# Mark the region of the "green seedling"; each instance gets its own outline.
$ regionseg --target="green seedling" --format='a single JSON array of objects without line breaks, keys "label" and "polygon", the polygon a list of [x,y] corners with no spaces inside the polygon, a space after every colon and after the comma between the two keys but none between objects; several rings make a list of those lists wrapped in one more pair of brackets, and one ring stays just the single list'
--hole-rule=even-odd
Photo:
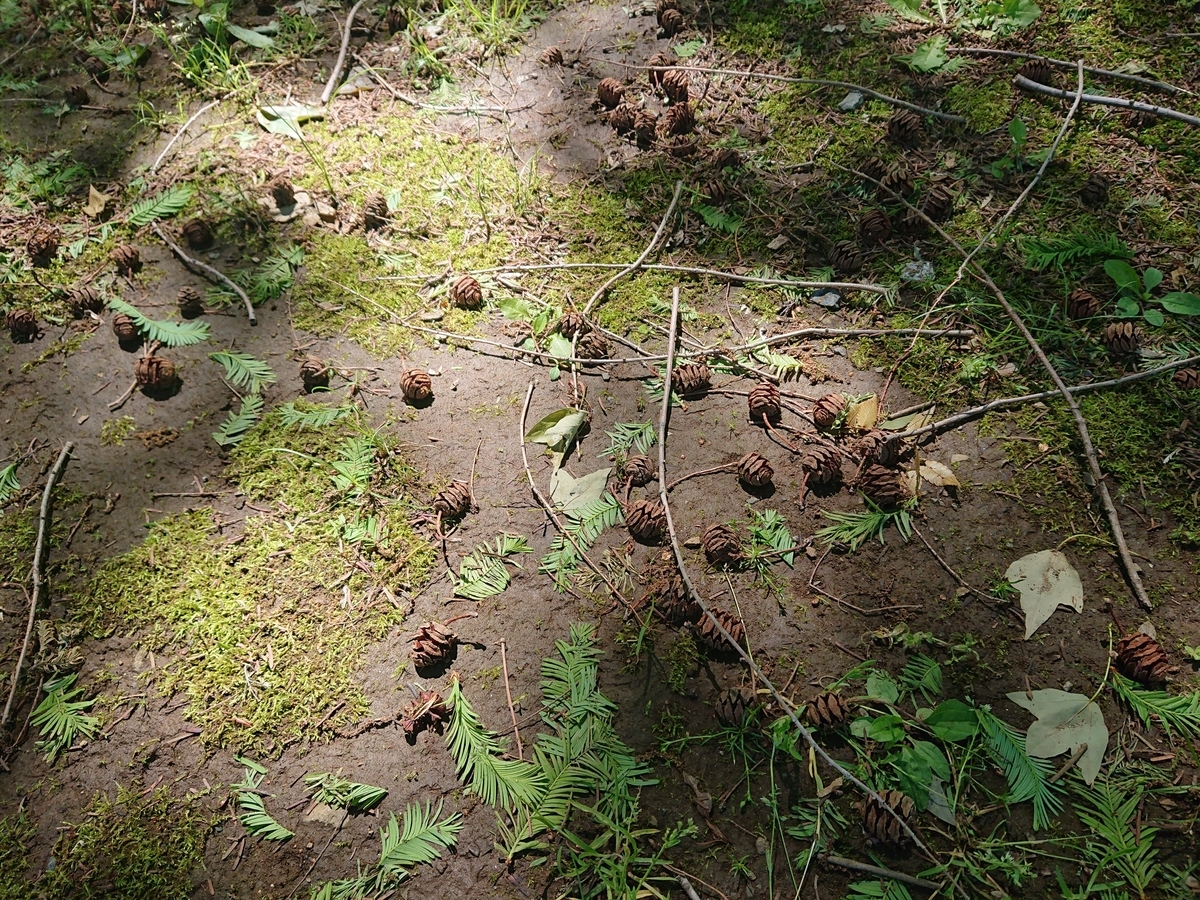
[{"label": "green seedling", "polygon": [[[1125,260],[1110,259],[1104,265],[1105,271],[1118,287],[1117,314],[1120,318],[1136,318],[1140,314],[1147,323],[1159,328],[1166,322],[1162,310],[1181,316],[1191,316],[1200,315],[1200,296],[1190,292],[1172,291],[1156,298],[1152,294],[1162,283],[1164,276],[1161,270],[1150,266],[1140,274]],[[1159,304],[1163,310],[1151,307],[1147,308],[1147,304]]]}]

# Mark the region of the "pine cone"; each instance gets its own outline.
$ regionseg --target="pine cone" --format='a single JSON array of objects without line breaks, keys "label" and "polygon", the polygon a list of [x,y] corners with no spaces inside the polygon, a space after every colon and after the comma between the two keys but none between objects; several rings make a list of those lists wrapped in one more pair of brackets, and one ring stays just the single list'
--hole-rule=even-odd
[{"label": "pine cone", "polygon": [[653,110],[643,108],[638,111],[635,117],[634,130],[639,148],[646,149],[653,145],[656,139],[658,116]]},{"label": "pine cone", "polygon": [[896,161],[887,166],[879,180],[882,189],[880,193],[885,198],[890,199],[892,193],[901,197],[907,197],[912,194],[915,188],[915,180],[912,170],[902,161]]},{"label": "pine cone", "polygon": [[110,8],[110,16],[113,23],[122,25],[127,24],[131,21],[133,16],[132,9],[125,3],[120,0],[116,0]]},{"label": "pine cone", "polygon": [[558,46],[551,46],[543,50],[539,57],[539,61],[543,66],[550,67],[558,67],[564,65],[564,56],[561,50]]},{"label": "pine cone", "polygon": [[191,286],[184,286],[178,291],[176,301],[181,314],[185,319],[191,319],[201,316],[205,313],[203,298],[199,291]]},{"label": "pine cone", "polygon": [[751,420],[755,423],[761,423],[764,418],[769,422],[777,422],[781,416],[781,397],[778,387],[771,382],[765,381],[756,385],[748,394],[748,407]]},{"label": "pine cone", "polygon": [[608,77],[600,81],[597,86],[597,98],[604,107],[611,110],[618,106],[624,97],[625,89],[622,83],[614,78]]},{"label": "pine cone", "polygon": [[454,480],[444,489],[436,494],[433,501],[433,507],[440,514],[443,521],[452,521],[468,513],[471,507],[471,488],[467,483],[459,480]]},{"label": "pine cone", "polygon": [[921,208],[925,215],[935,222],[946,222],[953,216],[955,195],[951,189],[943,184],[939,183],[932,186],[924,197]]},{"label": "pine cone", "polygon": [[774,474],[773,468],[766,458],[755,452],[749,452],[739,460],[737,470],[739,479],[745,484],[752,488],[761,488],[770,484]]},{"label": "pine cone", "polygon": [[895,509],[911,499],[911,494],[907,485],[896,471],[880,465],[870,465],[860,476],[858,483],[859,490],[876,505],[884,510]]},{"label": "pine cone", "polygon": [[440,694],[434,691],[421,691],[413,701],[403,708],[400,715],[400,725],[406,736],[411,739],[425,730],[432,730],[440,734],[452,714]]},{"label": "pine cone", "polygon": [[664,118],[663,129],[666,134],[671,136],[689,134],[694,130],[696,122],[694,112],[689,102],[683,102],[672,106],[667,111]]},{"label": "pine cone", "polygon": [[608,124],[619,134],[625,134],[634,130],[638,109],[629,103],[622,102],[608,114]]},{"label": "pine cone", "polygon": [[1030,59],[1019,68],[1018,74],[1033,82],[1049,86],[1055,86],[1054,70],[1050,63],[1044,58]]},{"label": "pine cone", "polygon": [[4,320],[5,327],[9,330],[12,343],[30,343],[41,333],[35,314],[28,310],[17,309],[7,313]]},{"label": "pine cone", "polygon": [[90,285],[82,285],[71,290],[68,294],[67,300],[73,315],[77,318],[88,312],[97,313],[103,309],[104,303],[99,291]]},{"label": "pine cone", "polygon": [[101,84],[106,84],[109,79],[110,72],[108,64],[94,56],[88,56],[83,63],[83,69],[87,74]]},{"label": "pine cone", "polygon": [[647,544],[660,544],[667,529],[665,508],[656,500],[648,499],[641,499],[631,503],[625,510],[626,525],[631,536],[637,541]]},{"label": "pine cone", "polygon": [[676,135],[665,142],[665,149],[670,156],[680,159],[690,158],[695,155],[699,148],[699,139],[685,135]]},{"label": "pine cone", "polygon": [[1105,328],[1102,335],[1102,340],[1110,354],[1114,356],[1122,356],[1136,353],[1142,342],[1143,335],[1141,329],[1131,321],[1110,322]]},{"label": "pine cone", "polygon": [[459,642],[456,634],[446,626],[433,620],[418,627],[416,635],[411,639],[412,643],[411,659],[415,670],[425,669],[439,664],[449,659]]},{"label": "pine cone", "polygon": [[883,243],[890,237],[892,228],[890,219],[884,211],[879,209],[870,209],[860,219],[858,225],[858,236],[865,243]]},{"label": "pine cone", "polygon": [[1170,668],[1170,664],[1165,652],[1157,640],[1140,632],[1127,635],[1119,640],[1115,647],[1116,655],[1115,666],[1119,672],[1127,677],[1145,685],[1158,684],[1165,682]]},{"label": "pine cone", "polygon": [[807,447],[800,462],[808,483],[822,485],[832,483],[841,477],[841,456],[834,448],[821,444],[812,444]]},{"label": "pine cone", "polygon": [[669,9],[679,9],[679,5],[678,0],[657,0],[655,7],[656,20],[660,20],[664,12]]},{"label": "pine cone", "polygon": [[834,392],[822,396],[814,405],[812,409],[813,420],[817,427],[826,430],[832,429],[847,407],[847,400],[842,394]]},{"label": "pine cone", "polygon": [[46,268],[53,262],[59,247],[59,236],[57,230],[53,228],[38,228],[28,239],[26,245],[26,251],[33,266],[37,268]]},{"label": "pine cone", "polygon": [[714,179],[702,184],[699,190],[700,195],[706,199],[708,203],[714,206],[721,206],[725,204],[728,198],[728,192],[726,187],[723,182],[717,179]]},{"label": "pine cone", "polygon": [[719,694],[714,705],[714,713],[720,725],[730,728],[739,728],[743,726],[753,709],[753,697],[740,690],[732,689],[726,689]]},{"label": "pine cone", "polygon": [[87,90],[83,85],[74,84],[67,87],[65,91],[64,98],[66,104],[71,107],[76,108],[82,107],[89,104],[91,100],[90,96]]},{"label": "pine cone", "polygon": [[600,332],[589,330],[576,341],[577,356],[582,359],[593,360],[609,359],[610,349],[607,338]]},{"label": "pine cone", "polygon": [[175,367],[171,361],[163,357],[151,355],[141,357],[138,361],[135,368],[135,380],[138,387],[148,393],[163,392],[174,386],[176,379],[176,372]]},{"label": "pine cone", "polygon": [[388,11],[385,17],[385,26],[389,35],[393,35],[408,28],[409,20],[407,12],[403,7],[397,6],[392,6]]},{"label": "pine cone", "polygon": [[906,109],[899,109],[889,119],[886,130],[888,138],[893,142],[903,147],[910,148],[915,147],[921,140],[924,130],[924,125],[922,117],[914,111]]},{"label": "pine cone", "polygon": [[570,340],[588,331],[589,326],[585,317],[582,313],[574,310],[565,310],[562,315],[557,325],[558,332],[564,337]]},{"label": "pine cone", "polygon": [[1080,287],[1072,291],[1066,300],[1066,312],[1068,317],[1073,320],[1089,319],[1099,315],[1101,308],[1101,302],[1094,294],[1084,288]]},{"label": "pine cone", "polygon": [[711,386],[711,373],[708,366],[702,362],[696,363],[681,363],[674,368],[672,375],[672,390],[681,397],[686,397],[699,395],[709,390]]},{"label": "pine cone", "polygon": [[314,357],[307,357],[300,363],[299,372],[304,389],[308,393],[328,387],[331,376],[331,370],[322,359]]},{"label": "pine cone", "polygon": [[640,487],[644,486],[657,477],[657,467],[653,461],[644,455],[633,455],[626,458],[623,467],[623,473],[626,481],[634,486]]},{"label": "pine cone", "polygon": [[830,263],[835,270],[844,274],[854,274],[861,270],[863,263],[863,258],[860,246],[853,240],[843,240],[834,244],[830,257]]},{"label": "pine cone", "polygon": [[700,607],[688,594],[673,556],[669,551],[665,551],[651,569],[648,578],[647,590],[639,600],[639,607],[652,600],[655,608],[671,625],[680,625],[686,622],[697,622],[702,613]]},{"label": "pine cone", "polygon": [[140,341],[140,335],[136,326],[133,321],[127,314],[117,313],[112,318],[111,323],[113,331],[120,344],[134,344]]},{"label": "pine cone", "polygon": [[739,169],[742,165],[742,159],[739,153],[734,149],[726,147],[714,149],[712,156],[712,163],[715,168],[719,170],[732,169]]},{"label": "pine cone", "polygon": [[161,18],[165,16],[167,12],[167,7],[166,0],[141,0],[139,6],[147,17],[152,18]]},{"label": "pine cone", "polygon": [[707,560],[715,566],[725,568],[736,568],[741,564],[743,557],[742,547],[737,535],[729,526],[722,524],[714,524],[705,531],[702,538],[703,551]]},{"label": "pine cone", "polygon": [[857,455],[868,463],[873,463],[886,467],[894,466],[899,458],[901,448],[899,440],[889,441],[887,435],[881,431],[876,429],[869,431],[863,435],[855,442],[854,450]]},{"label": "pine cone", "polygon": [[143,265],[140,256],[140,252],[137,247],[127,244],[121,244],[111,251],[110,257],[115,264],[119,274],[128,276],[139,272]]},{"label": "pine cone", "polygon": [[[863,801],[863,828],[869,843],[899,846],[906,842],[907,837],[900,823],[887,809],[871,797]],[[913,800],[897,790],[880,792],[881,799],[907,823],[912,814],[915,805]]]},{"label": "pine cone", "polygon": [[1095,209],[1105,206],[1108,202],[1110,185],[1108,179],[1102,175],[1093,173],[1088,179],[1080,190],[1079,195],[1082,202],[1085,206]]},{"label": "pine cone", "polygon": [[1151,112],[1146,110],[1134,109],[1129,109],[1122,115],[1126,125],[1129,129],[1138,131],[1155,126],[1159,120],[1158,116]]},{"label": "pine cone", "polygon": [[647,60],[649,82],[652,89],[659,90],[664,76],[676,62],[671,55],[663,52],[657,52]]},{"label": "pine cone", "polygon": [[295,206],[295,193],[292,184],[284,176],[279,176],[267,185],[267,190],[279,210]]},{"label": "pine cone", "polygon": [[850,707],[837,693],[827,691],[816,696],[807,706],[805,712],[805,718],[813,727],[830,730],[845,724],[848,720],[850,712]]},{"label": "pine cone", "polygon": [[[716,653],[733,652],[727,640],[715,626],[708,615],[704,615],[699,621],[699,637],[709,650]],[[721,624],[739,646],[745,648],[745,629],[743,623],[736,615],[716,607],[710,607],[709,611]]]},{"label": "pine cone", "polygon": [[275,0],[255,0],[256,13],[260,16],[265,17],[273,15],[276,11],[277,7]]},{"label": "pine cone", "polygon": [[390,215],[386,199],[378,191],[368,195],[364,200],[362,212],[362,221],[364,229],[368,231],[381,230],[387,225]]},{"label": "pine cone", "polygon": [[662,91],[672,103],[682,103],[689,101],[689,90],[690,84],[687,72],[677,68],[672,68],[665,71],[661,78],[660,87]]},{"label": "pine cone", "polygon": [[1195,390],[1200,389],[1200,372],[1192,368],[1177,369],[1173,375],[1173,380],[1176,386],[1185,390]]},{"label": "pine cone", "polygon": [[423,369],[412,368],[402,372],[399,380],[404,399],[410,404],[420,404],[428,402],[433,397],[432,384],[429,374]]},{"label": "pine cone", "polygon": [[925,218],[918,212],[912,209],[906,209],[896,229],[902,234],[910,237],[917,238],[923,236],[929,230],[929,225]]},{"label": "pine cone", "polygon": [[470,275],[463,275],[452,284],[449,291],[450,301],[458,308],[469,310],[479,310],[483,305],[484,298],[482,286],[477,279]]},{"label": "pine cone", "polygon": [[663,11],[658,18],[660,29],[659,35],[663,38],[670,38],[681,32],[685,26],[684,18],[678,9],[671,8]]},{"label": "pine cone", "polygon": [[202,252],[210,249],[214,243],[214,238],[212,230],[207,222],[200,218],[194,218],[187,222],[181,230],[181,235],[191,249]]}]

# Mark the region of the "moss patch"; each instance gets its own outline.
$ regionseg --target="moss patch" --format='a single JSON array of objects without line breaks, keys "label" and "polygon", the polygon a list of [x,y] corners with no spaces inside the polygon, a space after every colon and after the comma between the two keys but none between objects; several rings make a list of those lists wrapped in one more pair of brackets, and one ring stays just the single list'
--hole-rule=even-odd
[{"label": "moss patch", "polygon": [[23,815],[0,819],[0,900],[23,900],[28,897],[31,888],[26,876],[29,868],[29,849],[36,832],[35,826]]}]

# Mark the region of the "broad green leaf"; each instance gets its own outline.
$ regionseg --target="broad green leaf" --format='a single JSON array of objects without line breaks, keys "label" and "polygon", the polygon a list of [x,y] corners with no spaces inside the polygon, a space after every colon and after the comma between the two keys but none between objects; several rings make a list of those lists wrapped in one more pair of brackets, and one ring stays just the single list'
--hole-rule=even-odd
[{"label": "broad green leaf", "polygon": [[1153,267],[1148,267],[1143,273],[1143,282],[1146,294],[1148,294],[1156,288],[1163,280],[1163,274],[1161,270]]},{"label": "broad green leaf", "polygon": [[941,740],[949,742],[957,742],[974,736],[979,731],[979,721],[975,710],[960,700],[952,699],[939,704],[925,720],[924,724]]},{"label": "broad green leaf", "polygon": [[950,765],[943,751],[936,745],[927,741],[915,740],[911,742],[913,753],[923,759],[928,765],[932,772],[944,781],[950,781],[952,776]]},{"label": "broad green leaf", "polygon": [[1104,267],[1106,272],[1122,290],[1130,291],[1139,296],[1141,295],[1141,280],[1136,271],[1130,264],[1122,260],[1111,259],[1105,262]]},{"label": "broad green leaf", "polygon": [[512,297],[503,297],[495,303],[503,315],[513,321],[530,321],[535,315],[534,309],[528,302],[520,298]]},{"label": "broad green leaf", "polygon": [[1200,296],[1187,292],[1171,292],[1163,296],[1160,302],[1164,309],[1174,314],[1187,316],[1200,315]]},{"label": "broad green leaf", "polygon": [[916,802],[918,809],[924,811],[928,804],[929,790],[933,775],[933,771],[925,758],[911,748],[905,747],[892,761],[901,790]]},{"label": "broad green leaf", "polygon": [[897,703],[899,696],[899,689],[896,683],[886,674],[874,670],[867,678],[866,686],[868,699],[880,700],[890,705]]},{"label": "broad green leaf", "polygon": [[872,720],[867,730],[867,737],[881,743],[893,743],[903,739],[905,735],[902,718],[897,715],[883,715]]},{"label": "broad green leaf", "polygon": [[295,104],[286,106],[264,105],[257,110],[256,117],[261,126],[267,131],[298,140],[304,140],[301,127],[304,122],[324,118],[324,111],[318,108]]},{"label": "broad green leaf", "polygon": [[673,47],[675,53],[678,57],[686,59],[692,57],[701,49],[706,45],[704,39],[695,39],[678,44]]},{"label": "broad green leaf", "polygon": [[946,50],[949,43],[948,38],[942,35],[936,35],[915,48],[912,54],[899,57],[908,67],[915,71],[925,73],[934,72],[944,67],[949,60]]},{"label": "broad green leaf", "polygon": [[229,35],[257,49],[264,49],[274,46],[275,42],[272,38],[259,32],[226,22],[225,28]]},{"label": "broad green leaf", "polygon": [[549,337],[547,351],[553,358],[565,360],[571,358],[571,341],[561,334],[555,333]]},{"label": "broad green leaf", "polygon": [[525,436],[528,442],[545,444],[557,457],[556,466],[570,446],[586,417],[583,411],[572,408],[562,408],[549,414],[533,426]]},{"label": "broad green leaf", "polygon": [[923,0],[887,0],[888,5],[904,18],[922,24],[932,24],[935,20],[921,11]]},{"label": "broad green leaf", "polygon": [[1118,313],[1121,317],[1130,318],[1138,315],[1140,307],[1136,300],[1127,296],[1121,296],[1117,302],[1117,309]]},{"label": "broad green leaf", "polygon": [[1165,318],[1160,310],[1154,308],[1144,309],[1143,316],[1146,322],[1155,327],[1162,327],[1165,323]]},{"label": "broad green leaf", "polygon": [[1027,138],[1027,127],[1022,119],[1016,118],[1010,122],[1008,130],[1011,138],[1015,146],[1019,148],[1024,144]]},{"label": "broad green leaf", "polygon": [[955,806],[952,795],[947,793],[946,785],[936,774],[932,779],[929,786],[928,801],[928,811],[950,825],[956,825],[956,818],[954,810]]}]

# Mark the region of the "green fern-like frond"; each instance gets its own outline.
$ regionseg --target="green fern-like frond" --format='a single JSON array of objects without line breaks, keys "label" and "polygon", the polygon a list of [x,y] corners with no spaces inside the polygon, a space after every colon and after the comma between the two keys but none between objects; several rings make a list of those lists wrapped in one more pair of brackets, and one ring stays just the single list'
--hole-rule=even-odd
[{"label": "green fern-like frond", "polygon": [[567,576],[576,571],[580,562],[579,553],[587,551],[604,530],[623,522],[623,511],[619,501],[608,491],[600,498],[568,512],[564,516],[564,529],[574,540],[574,544],[565,534],[557,534],[539,566],[539,573],[549,575],[555,579],[557,588],[561,590],[565,587]]},{"label": "green fern-like frond", "polygon": [[1134,819],[1145,792],[1140,784],[1127,796],[1111,784],[1108,776],[1097,780],[1091,788],[1079,782],[1075,789],[1082,802],[1074,805],[1081,823],[1088,829],[1094,841],[1088,853],[1100,868],[1111,865],[1128,883],[1138,897],[1147,897],[1149,888],[1158,874],[1158,867],[1154,861],[1158,853],[1152,844],[1158,829],[1142,825],[1135,832]]},{"label": "green fern-like frond", "polygon": [[261,396],[255,395],[248,395],[243,400],[240,408],[237,413],[231,413],[212,436],[221,447],[229,447],[236,446],[261,417],[264,402]]},{"label": "green fern-like frond", "polygon": [[172,348],[197,344],[208,339],[210,335],[210,329],[207,323],[198,321],[182,322],[171,322],[150,319],[130,304],[118,298],[112,298],[107,304],[110,310],[127,315],[146,339],[157,342]]},{"label": "green fern-like frond", "polygon": [[609,445],[597,455],[604,456],[624,456],[634,449],[639,453],[645,453],[657,442],[657,426],[651,422],[643,423],[618,423],[613,430],[605,432],[609,439]]},{"label": "green fern-like frond", "polygon": [[1061,784],[1049,782],[1054,770],[1048,761],[1031,758],[1026,752],[1024,738],[988,710],[980,708],[977,713],[984,730],[988,750],[994,761],[1003,771],[1009,786],[1008,803],[1019,803],[1031,799],[1033,808],[1033,828],[1037,830],[1049,827],[1051,816],[1061,811],[1063,805]]},{"label": "green fern-like frond", "polygon": [[100,724],[100,718],[85,715],[94,704],[95,700],[77,700],[84,690],[75,686],[76,674],[72,673],[52,680],[44,685],[47,695],[33,712],[30,721],[33,726],[39,728],[41,736],[39,747],[46,751],[46,761],[51,764],[60,753],[70,748],[79,737],[90,739],[96,734]]},{"label": "green fern-like frond", "polygon": [[262,796],[253,792],[242,792],[237,795],[239,810],[238,819],[249,835],[272,841],[287,841],[295,834],[281,825],[266,811]]},{"label": "green fern-like frond", "polygon": [[442,819],[442,801],[435,807],[428,800],[423,808],[419,803],[406,806],[401,827],[395,814],[391,815],[387,826],[380,831],[382,844],[379,865],[379,889],[393,886],[410,876],[412,867],[438,859],[444,850],[453,848],[463,826],[462,815],[456,812]]},{"label": "green fern-like frond", "polygon": [[767,347],[761,347],[754,350],[751,356],[744,356],[739,358],[739,363],[749,368],[756,362],[768,366],[780,380],[787,381],[794,378],[802,372],[803,365],[801,361],[789,355],[778,353]]},{"label": "green fern-like frond", "polygon": [[279,298],[293,283],[294,271],[291,261],[286,255],[273,255],[264,260],[258,267],[252,270],[235,273],[234,280],[245,289],[256,306]]},{"label": "green fern-like frond", "polygon": [[545,791],[546,777],[530,763],[519,760],[502,759],[504,748],[499,738],[485,727],[463,694],[457,677],[452,677],[448,700],[451,710],[451,718],[446,737],[448,747],[456,765],[458,777],[487,805],[511,810],[519,804],[530,805]]},{"label": "green fern-like frond", "polygon": [[1173,695],[1164,691],[1147,689],[1116,672],[1111,672],[1113,690],[1148,727],[1155,718],[1168,734],[1177,732],[1189,738],[1200,738],[1200,691],[1182,695]]},{"label": "green fern-like frond", "polygon": [[706,204],[698,203],[693,205],[693,209],[699,214],[708,226],[728,234],[736,234],[743,223],[740,217]]},{"label": "green fern-like frond", "polygon": [[209,354],[210,359],[221,364],[225,370],[227,379],[235,385],[253,394],[261,393],[265,387],[277,381],[277,376],[267,363],[243,352],[237,351],[219,351]]},{"label": "green fern-like frond", "polygon": [[932,702],[933,697],[940,695],[942,691],[942,666],[934,659],[918,652],[908,660],[899,675],[898,681],[901,688],[901,696],[914,695],[919,692],[927,702]]},{"label": "green fern-like frond", "polygon": [[304,781],[311,790],[312,799],[329,807],[344,808],[353,814],[366,812],[376,807],[387,796],[388,791],[384,788],[352,782],[330,773],[310,773],[305,776]]},{"label": "green fern-like frond", "polygon": [[762,571],[770,567],[775,561],[781,560],[791,567],[794,561],[794,552],[779,553],[795,547],[797,542],[787,527],[786,519],[775,510],[768,509],[763,511],[753,510],[753,521],[749,529],[751,540],[747,555],[749,561]]},{"label": "green fern-like frond", "polygon": [[195,187],[185,183],[169,188],[156,196],[134,203],[127,222],[134,227],[141,227],[161,218],[174,216],[183,210],[195,194]]},{"label": "green fern-like frond", "polygon": [[375,474],[377,445],[370,437],[353,437],[343,443],[339,449],[339,458],[330,463],[334,471],[331,477],[337,490],[350,493],[359,494],[367,490]]},{"label": "green fern-like frond", "polygon": [[907,541],[911,535],[911,510],[907,508],[884,511],[867,500],[867,510],[847,513],[822,511],[822,515],[834,523],[817,531],[814,536],[827,543],[847,543],[852,553],[871,539],[878,539],[881,544],[885,543],[884,535],[889,524],[894,524],[903,539]]},{"label": "green fern-like frond", "polygon": [[506,566],[507,557],[520,553],[529,553],[531,549],[524,537],[504,533],[497,538],[494,548],[487,544],[477,547],[474,553],[467,556],[462,560],[454,589],[454,596],[472,600],[480,600],[502,593],[509,585],[511,578]]},{"label": "green fern-like frond", "polygon": [[18,463],[12,463],[0,470],[0,504],[6,503],[19,491],[21,486],[16,475]]},{"label": "green fern-like frond", "polygon": [[325,427],[351,415],[358,410],[351,403],[334,406],[310,403],[303,401],[291,401],[278,407],[282,424],[286,427],[315,428]]},{"label": "green fern-like frond", "polygon": [[376,878],[369,875],[361,875],[354,878],[337,880],[313,887],[310,891],[310,900],[363,900],[374,891],[377,882]]},{"label": "green fern-like frond", "polygon": [[1132,255],[1131,249],[1113,233],[1078,232],[1070,234],[1028,239],[1024,244],[1028,264],[1035,269],[1057,268],[1061,269],[1071,265],[1084,265],[1113,258],[1130,259]]}]

